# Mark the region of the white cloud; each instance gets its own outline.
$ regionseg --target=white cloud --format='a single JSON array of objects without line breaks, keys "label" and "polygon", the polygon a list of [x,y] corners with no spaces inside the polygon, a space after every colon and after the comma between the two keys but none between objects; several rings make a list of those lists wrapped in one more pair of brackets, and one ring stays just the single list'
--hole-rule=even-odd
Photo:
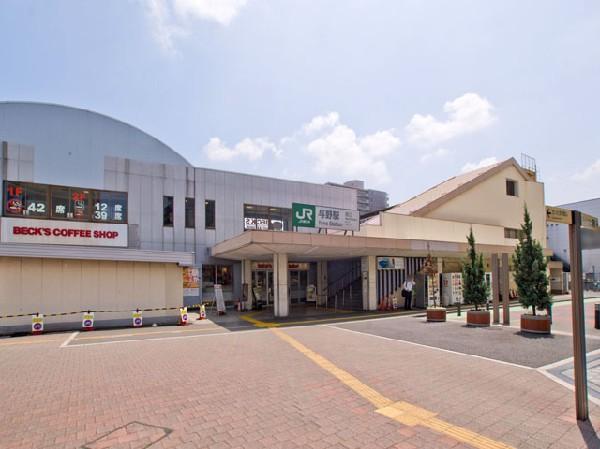
[{"label": "white cloud", "polygon": [[426,145],[434,145],[460,136],[478,131],[492,124],[495,119],[493,105],[486,99],[475,93],[467,93],[451,101],[446,102],[443,109],[448,115],[448,119],[444,121],[437,119],[431,115],[414,114],[406,128],[409,142]]},{"label": "white cloud", "polygon": [[160,0],[146,0],[146,7],[149,21],[154,39],[163,50],[167,52],[175,52],[174,43],[175,39],[186,34],[185,30],[171,20],[172,12],[170,3]]},{"label": "white cloud", "polygon": [[596,180],[600,180],[600,158],[580,172],[574,174],[571,178],[576,181],[582,182],[586,182],[596,178]]},{"label": "white cloud", "polygon": [[[357,136],[356,132],[347,125],[342,123],[337,112],[332,112],[314,118],[302,127],[305,136],[296,136],[296,140],[308,139],[303,144],[304,150],[314,159],[316,172],[333,178],[346,177],[357,177],[368,180],[375,184],[381,184],[389,181],[389,174],[387,169],[386,158],[394,153],[400,147],[400,139],[395,136],[395,129],[383,130],[363,136]],[[314,135],[318,133],[318,138]]]},{"label": "white cloud", "polygon": [[330,112],[326,114],[314,117],[311,121],[303,126],[303,131],[308,135],[322,131],[325,129],[330,129],[339,124],[339,114],[336,112]]},{"label": "white cloud", "polygon": [[443,158],[449,154],[448,150],[444,148],[439,148],[434,151],[423,154],[420,158],[420,162],[423,163],[428,163]]},{"label": "white cloud", "polygon": [[175,41],[190,34],[194,19],[212,21],[224,26],[228,26],[246,4],[248,0],[144,0],[148,17],[154,38],[162,49],[171,53],[176,53]]},{"label": "white cloud", "polygon": [[270,152],[278,158],[281,153],[275,144],[266,138],[254,138],[256,139],[245,138],[233,147],[228,146],[218,138],[215,137],[210,139],[203,149],[209,159],[213,161],[228,161],[238,157],[241,157],[250,161],[255,161],[263,158],[265,152]]},{"label": "white cloud", "polygon": [[470,162],[464,165],[461,170],[462,173],[470,172],[471,171],[489,166],[498,163],[498,161],[496,157],[488,157],[481,160],[477,163],[474,163]]},{"label": "white cloud", "polygon": [[377,131],[369,135],[358,136],[354,130],[341,122],[338,112],[331,112],[313,118],[296,132],[279,140],[277,144],[266,138],[244,139],[231,148],[217,137],[212,137],[202,150],[211,161],[231,161],[235,159],[243,159],[251,161],[259,161],[269,153],[280,159],[285,152],[292,154],[299,163],[301,154],[310,156],[309,164],[314,168],[315,172],[335,180],[346,177],[358,177],[374,184],[381,184],[390,180],[387,168],[387,159],[400,147],[400,140],[393,129]]}]

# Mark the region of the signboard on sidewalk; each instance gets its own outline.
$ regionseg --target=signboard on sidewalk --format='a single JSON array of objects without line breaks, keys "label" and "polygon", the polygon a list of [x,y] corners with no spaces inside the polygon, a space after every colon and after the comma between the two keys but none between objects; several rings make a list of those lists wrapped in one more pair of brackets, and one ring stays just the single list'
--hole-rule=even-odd
[{"label": "signboard on sidewalk", "polygon": [[223,295],[222,286],[223,285],[217,284],[214,285],[215,298],[217,310],[218,313],[225,313],[226,309]]},{"label": "signboard on sidewalk", "polygon": [[351,210],[297,203],[292,203],[292,225],[299,227],[317,228],[343,230],[358,231],[360,223],[360,215],[358,210]]}]

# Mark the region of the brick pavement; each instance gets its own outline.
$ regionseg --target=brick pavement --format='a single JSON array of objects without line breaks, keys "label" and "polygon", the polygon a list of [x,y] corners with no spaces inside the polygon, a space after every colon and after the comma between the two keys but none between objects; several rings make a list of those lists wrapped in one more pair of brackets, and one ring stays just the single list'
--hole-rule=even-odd
[{"label": "brick pavement", "polygon": [[[60,341],[28,338],[0,341],[0,449],[107,447],[137,448],[149,444],[154,448],[456,448],[471,447],[436,431],[419,426],[407,426],[375,412],[372,404],[277,336],[270,329],[197,338],[133,342],[60,348]],[[438,414],[445,421],[520,448],[559,448],[600,447],[596,436],[586,425],[580,429],[574,421],[573,393],[535,371],[349,332],[333,327],[317,326],[285,329],[287,334],[394,401],[405,401]],[[593,423],[600,422],[598,408],[592,406]]]}]

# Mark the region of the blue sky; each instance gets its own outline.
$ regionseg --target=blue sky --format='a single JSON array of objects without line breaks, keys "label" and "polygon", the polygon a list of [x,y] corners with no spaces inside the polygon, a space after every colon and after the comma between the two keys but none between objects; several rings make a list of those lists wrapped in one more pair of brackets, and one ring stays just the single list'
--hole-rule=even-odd
[{"label": "blue sky", "polygon": [[1,0],[0,5],[0,99],[51,102],[91,109],[133,124],[164,141],[196,165],[318,182],[364,179],[370,187],[389,191],[392,202],[399,202],[448,177],[475,166],[526,153],[536,158],[549,205],[600,196],[600,5],[594,1],[565,1],[285,0]]}]

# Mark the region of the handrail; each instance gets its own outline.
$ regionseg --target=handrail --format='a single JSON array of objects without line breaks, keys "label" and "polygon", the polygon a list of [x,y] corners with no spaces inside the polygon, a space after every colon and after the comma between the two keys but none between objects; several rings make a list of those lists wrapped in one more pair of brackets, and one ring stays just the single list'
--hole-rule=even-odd
[{"label": "handrail", "polygon": [[360,263],[353,262],[352,267],[343,274],[337,278],[333,281],[328,283],[327,288],[327,292],[329,297],[333,296],[342,291],[351,284],[355,281],[360,278]]}]

